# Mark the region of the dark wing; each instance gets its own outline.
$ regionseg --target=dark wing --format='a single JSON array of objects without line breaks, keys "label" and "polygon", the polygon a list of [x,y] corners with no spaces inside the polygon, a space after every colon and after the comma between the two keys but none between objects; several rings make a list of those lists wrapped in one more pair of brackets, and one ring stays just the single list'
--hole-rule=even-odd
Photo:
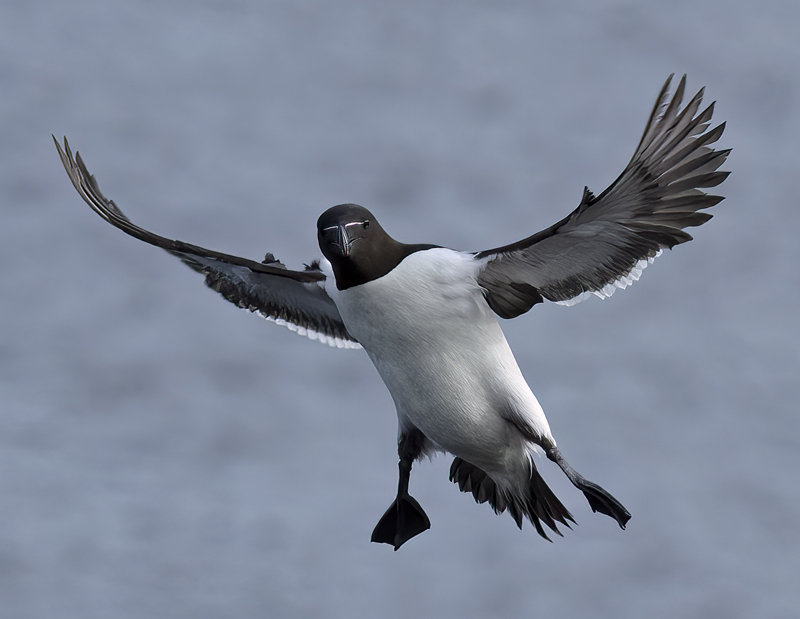
[{"label": "dark wing", "polygon": [[679,110],[685,87],[685,74],[667,105],[667,95],[672,76],[664,84],[635,153],[625,169],[612,185],[596,197],[586,188],[580,205],[565,218],[549,228],[511,245],[479,252],[475,258],[488,260],[477,278],[492,309],[503,318],[517,317],[544,299],[570,305],[590,294],[605,297],[637,280],[642,271],[662,250],[693,239],[682,228],[704,224],[712,216],[702,210],[718,204],[724,197],[708,195],[699,189],[719,185],[730,173],[717,171],[731,150],[714,151],[710,146],[722,135],[725,123],[707,131],[715,104],[698,113],[703,94],[702,88],[683,109]]},{"label": "dark wing", "polygon": [[73,155],[65,138],[63,150],[54,136],[60,158],[76,190],[95,212],[109,223],[136,238],[166,250],[206,276],[205,283],[237,306],[257,313],[300,334],[336,347],[359,347],[358,343],[347,331],[336,307],[321,285],[326,276],[317,268],[308,268],[304,271],[289,271],[269,253],[263,263],[214,251],[154,234],[130,222],[115,204],[103,196],[94,177],[88,172],[79,154]]}]

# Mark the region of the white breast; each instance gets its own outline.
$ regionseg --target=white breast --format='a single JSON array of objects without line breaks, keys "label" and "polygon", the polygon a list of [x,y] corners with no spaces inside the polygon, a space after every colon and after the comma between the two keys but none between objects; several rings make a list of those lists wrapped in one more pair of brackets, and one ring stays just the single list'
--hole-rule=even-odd
[{"label": "white breast", "polygon": [[357,338],[372,360],[394,399],[401,425],[406,418],[439,446],[476,464],[495,458],[518,438],[509,424],[498,412],[512,407],[528,418],[541,434],[550,436],[549,428],[541,408],[523,378],[495,316],[487,305],[476,279],[481,263],[471,255],[442,248],[414,252],[388,274],[376,280],[339,292],[332,284],[325,288],[336,304],[348,331]]}]

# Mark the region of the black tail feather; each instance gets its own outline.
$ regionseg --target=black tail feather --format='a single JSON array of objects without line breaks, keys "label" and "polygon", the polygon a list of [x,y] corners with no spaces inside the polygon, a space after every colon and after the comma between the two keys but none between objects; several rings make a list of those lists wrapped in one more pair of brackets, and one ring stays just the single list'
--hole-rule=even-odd
[{"label": "black tail feather", "polygon": [[550,540],[541,524],[543,523],[558,535],[562,535],[557,526],[558,522],[571,529],[569,522],[575,522],[572,516],[550,489],[531,462],[530,483],[525,496],[516,496],[498,487],[486,472],[456,456],[451,466],[450,480],[458,484],[460,491],[471,492],[478,503],[488,502],[496,513],[500,514],[508,510],[518,527],[522,528],[523,515],[529,520],[543,538]]}]

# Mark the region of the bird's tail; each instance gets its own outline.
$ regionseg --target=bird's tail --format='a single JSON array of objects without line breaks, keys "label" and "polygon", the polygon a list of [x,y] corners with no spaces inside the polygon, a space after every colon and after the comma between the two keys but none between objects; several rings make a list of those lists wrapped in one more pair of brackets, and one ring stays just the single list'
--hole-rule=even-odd
[{"label": "bird's tail", "polygon": [[521,529],[524,516],[531,522],[541,536],[550,541],[541,523],[543,523],[557,534],[562,535],[557,526],[557,521],[571,529],[569,522],[575,522],[571,514],[553,493],[538,472],[533,461],[529,459],[530,467],[529,483],[520,493],[502,488],[483,470],[456,456],[451,466],[449,479],[457,484],[462,492],[471,492],[478,503],[488,502],[496,513],[500,514],[507,510]]}]

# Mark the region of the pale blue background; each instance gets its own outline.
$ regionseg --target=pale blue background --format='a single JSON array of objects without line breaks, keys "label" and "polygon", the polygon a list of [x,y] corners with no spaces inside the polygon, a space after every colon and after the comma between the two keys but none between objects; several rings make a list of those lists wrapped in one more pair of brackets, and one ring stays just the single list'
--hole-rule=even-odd
[{"label": "pale blue background", "polygon": [[[0,8],[0,403],[0,616],[18,619],[300,617],[417,617],[796,618],[800,547],[799,301],[800,4],[793,1],[430,2],[26,1],[5,0]],[[320,211],[349,200],[370,207],[396,239],[477,250],[516,240],[553,223],[578,204],[584,184],[600,192],[629,159],[662,81],[671,72],[688,73],[691,93],[704,84],[729,128],[719,145],[734,148],[716,217],[692,241],[659,259],[632,289],[574,307],[542,306],[505,327],[520,364],[542,403],[567,460],[618,497],[634,515],[626,532],[588,506],[553,465],[542,463],[543,473],[580,524],[551,545],[457,491],[447,479],[448,458],[416,466],[411,489],[433,520],[433,529],[396,552],[368,542],[372,528],[393,497],[396,482],[395,421],[391,400],[363,352],[331,350],[236,309],[203,286],[201,278],[164,253],[126,237],[97,218],[71,189],[49,136],[67,134],[103,187],[137,223],[169,236],[258,259],[268,250],[295,268],[317,256],[314,224]]]}]

